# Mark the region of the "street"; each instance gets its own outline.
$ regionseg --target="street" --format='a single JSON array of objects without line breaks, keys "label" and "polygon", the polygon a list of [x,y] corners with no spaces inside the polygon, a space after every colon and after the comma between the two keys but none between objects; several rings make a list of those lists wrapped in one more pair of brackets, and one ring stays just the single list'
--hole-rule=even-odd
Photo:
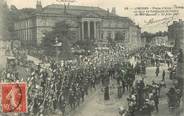
[{"label": "street", "polygon": [[[89,116],[119,116],[119,112],[118,114],[119,109],[118,108],[123,106],[126,110],[128,106],[127,99],[129,93],[130,92],[126,91],[121,99],[120,100],[117,96],[117,85],[115,80],[111,80],[110,93],[110,100],[108,101],[104,101],[104,94],[102,86],[97,86],[99,87],[95,90],[91,90],[90,95],[88,95],[84,103],[83,103],[68,115],[73,116],[86,116],[86,114]],[[146,75],[140,75],[136,75],[136,80],[140,80],[142,76],[146,78],[144,80],[145,84],[151,84],[153,80],[156,82],[160,81],[162,78],[162,71],[165,70],[166,72],[166,81],[167,87],[161,89],[161,97],[159,103],[159,111],[157,114],[155,111],[151,114],[154,116],[174,116],[174,114],[171,114],[168,109],[166,93],[167,93],[169,88],[172,86],[172,82],[169,78],[169,76],[166,64],[161,64],[159,76],[157,77],[156,78],[155,73],[156,67],[147,67],[146,70]],[[21,78],[25,77],[25,74],[28,74],[24,68],[18,66],[19,78],[23,77]],[[2,54],[1,55],[1,59],[2,57],[1,64],[1,68],[5,67],[6,60],[6,56]],[[132,58],[128,60],[133,64],[137,63],[136,62],[133,56]]]},{"label": "street", "polygon": [[[87,116],[85,115],[92,116],[119,116],[118,112],[118,108],[121,106],[124,106],[122,107],[127,108],[127,100],[126,100],[129,94],[127,91],[125,93],[121,99],[118,99],[117,96],[117,91],[116,82],[114,81],[112,81],[111,85],[110,96],[110,100],[105,102],[103,98],[104,94],[101,90],[101,88],[98,88],[96,92],[92,95],[94,96],[90,96],[87,101],[74,111],[71,116]],[[168,109],[167,99],[166,94],[167,93],[169,88],[172,86],[172,82],[169,78],[169,75],[167,69],[167,67],[164,63],[161,67],[159,75],[159,77],[156,77],[155,74],[155,67],[148,67],[146,70],[145,80],[145,84],[151,84],[153,80],[156,82],[162,79],[162,70],[165,70],[166,72],[166,81],[167,87],[161,89],[161,96],[159,104],[159,112],[157,113],[154,111],[152,115],[155,116],[174,116],[174,114],[170,113]],[[136,76],[136,79],[140,79],[140,76]]]}]

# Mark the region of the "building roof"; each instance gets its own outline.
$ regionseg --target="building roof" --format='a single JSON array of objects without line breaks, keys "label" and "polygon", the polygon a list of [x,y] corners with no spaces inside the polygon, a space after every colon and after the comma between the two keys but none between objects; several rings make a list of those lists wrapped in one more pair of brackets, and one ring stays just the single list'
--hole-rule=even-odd
[{"label": "building roof", "polygon": [[37,10],[32,8],[24,8],[22,9],[21,9],[17,11],[17,15],[19,16],[19,19],[23,19],[32,15],[36,13]]},{"label": "building roof", "polygon": [[91,16],[91,15],[95,17],[106,18],[113,18],[115,20],[125,21],[130,23],[133,24],[133,21],[127,17],[122,17],[112,13],[108,10],[103,9],[99,7],[83,6],[70,5],[56,4],[52,4],[44,7],[40,10],[41,9],[25,8],[20,10],[21,14],[20,16],[21,18],[25,18],[34,15],[39,14],[56,15],[68,15],[80,17]]},{"label": "building roof", "polygon": [[30,14],[36,11],[36,9],[30,8],[24,8],[20,10],[21,12],[26,14]]},{"label": "building roof", "polygon": [[98,7],[81,6],[68,5],[52,4],[53,5],[49,5],[43,8],[41,12],[40,10],[40,13],[47,13],[51,14],[49,13],[60,14],[64,14],[66,12],[68,14],[76,16],[82,16],[86,13],[90,12],[96,14],[100,16],[105,16],[110,15],[108,16],[113,16],[115,15],[105,10]]},{"label": "building roof", "polygon": [[58,8],[56,9],[60,8],[58,9],[64,9],[65,7],[66,6],[70,8],[70,9],[77,10],[99,10],[100,9],[101,11],[101,8],[97,7],[81,6],[71,5],[65,5],[65,6],[62,4],[51,4],[53,5],[49,5],[43,8]]},{"label": "building roof", "polygon": [[44,7],[40,10],[31,8],[24,8],[19,10],[20,16],[20,18],[23,18],[31,16],[39,13],[40,14],[53,14],[62,15],[66,14],[76,16],[82,16],[89,13],[89,12],[97,15],[101,17],[106,16],[118,16],[116,15],[115,15],[108,11],[98,7],[82,6],[71,5],[55,4],[51,4],[53,5],[49,5]]}]

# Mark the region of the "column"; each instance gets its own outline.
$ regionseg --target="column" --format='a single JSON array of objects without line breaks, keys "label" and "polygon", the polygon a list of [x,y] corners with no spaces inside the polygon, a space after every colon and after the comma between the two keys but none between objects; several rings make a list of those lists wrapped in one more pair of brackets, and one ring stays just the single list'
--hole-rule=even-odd
[{"label": "column", "polygon": [[88,39],[90,39],[90,21],[88,21]]},{"label": "column", "polygon": [[94,39],[96,40],[97,39],[96,30],[96,21],[94,21]]},{"label": "column", "polygon": [[81,39],[84,40],[84,22],[82,20],[82,27],[81,31],[82,35],[81,34]]},{"label": "column", "polygon": [[101,31],[102,33],[101,28],[102,30],[101,26],[101,22],[97,22],[96,25],[97,23],[97,28],[99,28],[98,31],[99,29],[98,36],[99,38],[98,39],[100,40],[104,38],[101,38]]}]

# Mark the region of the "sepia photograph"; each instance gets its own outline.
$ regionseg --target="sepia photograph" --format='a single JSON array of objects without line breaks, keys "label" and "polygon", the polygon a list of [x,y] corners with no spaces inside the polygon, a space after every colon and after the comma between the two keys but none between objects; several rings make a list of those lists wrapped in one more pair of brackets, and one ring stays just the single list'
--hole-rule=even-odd
[{"label": "sepia photograph", "polygon": [[184,116],[184,60],[183,56],[184,42],[184,1],[178,0],[0,0],[0,116]]}]

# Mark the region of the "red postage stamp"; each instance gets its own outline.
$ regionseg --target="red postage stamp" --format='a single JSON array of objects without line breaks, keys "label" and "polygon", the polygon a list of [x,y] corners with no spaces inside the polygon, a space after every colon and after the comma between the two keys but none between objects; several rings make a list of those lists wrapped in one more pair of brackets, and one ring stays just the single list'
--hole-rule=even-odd
[{"label": "red postage stamp", "polygon": [[2,112],[27,112],[27,84],[25,83],[2,83],[0,84],[1,90],[1,98]]}]

